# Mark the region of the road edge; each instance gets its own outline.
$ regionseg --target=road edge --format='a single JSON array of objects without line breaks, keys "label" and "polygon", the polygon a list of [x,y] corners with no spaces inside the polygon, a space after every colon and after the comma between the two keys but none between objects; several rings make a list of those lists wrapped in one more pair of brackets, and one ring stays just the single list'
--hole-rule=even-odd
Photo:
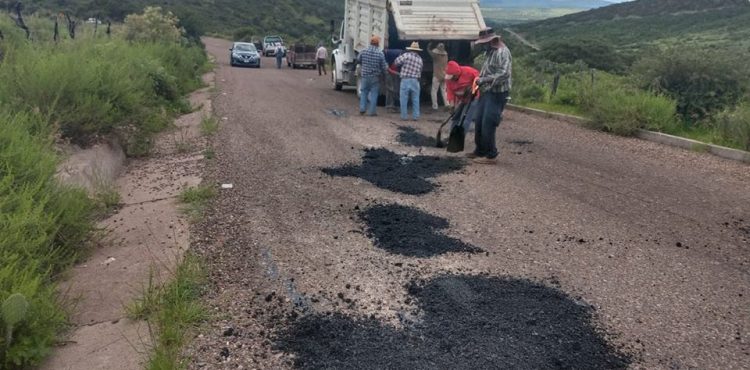
[{"label": "road edge", "polygon": [[[708,153],[718,157],[750,164],[750,152],[703,142],[695,140],[653,131],[639,129],[634,136],[639,139],[688,150]],[[513,111],[541,117],[554,119],[570,123],[581,125],[590,120],[583,117],[559,113],[551,112],[533,108],[526,107],[514,104],[508,104],[507,108]]]}]

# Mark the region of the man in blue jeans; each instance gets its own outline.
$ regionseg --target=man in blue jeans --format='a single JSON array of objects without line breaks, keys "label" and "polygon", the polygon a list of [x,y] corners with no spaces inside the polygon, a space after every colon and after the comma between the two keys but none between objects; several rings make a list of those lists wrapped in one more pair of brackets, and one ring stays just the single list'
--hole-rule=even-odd
[{"label": "man in blue jeans", "polygon": [[359,54],[358,59],[360,66],[360,105],[359,107],[360,115],[377,116],[376,109],[380,88],[380,79],[383,74],[387,72],[388,68],[384,54],[379,48],[380,40],[379,36],[373,36],[370,41],[370,46]]},{"label": "man in blue jeans", "polygon": [[418,53],[422,51],[418,42],[413,42],[410,47],[406,47],[406,52],[397,58],[393,65],[400,68],[400,76],[401,80],[400,91],[400,100],[401,120],[408,120],[408,103],[411,99],[413,112],[413,120],[416,121],[420,118],[420,80],[423,67],[423,61]]},{"label": "man in blue jeans", "polygon": [[512,57],[510,52],[499,35],[489,28],[480,32],[480,39],[474,43],[486,47],[486,58],[479,75],[476,81],[481,93],[477,109],[475,138],[476,150],[468,155],[476,164],[496,164],[498,153],[496,142],[496,130],[501,122],[503,113],[512,85]]}]

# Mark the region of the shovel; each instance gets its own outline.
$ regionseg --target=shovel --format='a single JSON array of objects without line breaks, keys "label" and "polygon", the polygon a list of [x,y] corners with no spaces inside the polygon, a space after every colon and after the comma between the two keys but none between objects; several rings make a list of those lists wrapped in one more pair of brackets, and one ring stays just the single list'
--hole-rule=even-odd
[{"label": "shovel", "polygon": [[465,138],[465,122],[467,118],[471,119],[474,117],[467,117],[470,110],[471,110],[471,106],[476,96],[476,92],[473,92],[470,97],[469,101],[463,105],[461,112],[462,112],[460,119],[456,125],[451,129],[447,150],[448,152],[453,153],[461,152],[464,150]]},{"label": "shovel", "polygon": [[444,146],[442,142],[442,130],[447,123],[451,121],[458,112],[459,111],[455,110],[454,111],[441,125],[438,131],[436,138],[436,147],[439,148],[443,148]]}]

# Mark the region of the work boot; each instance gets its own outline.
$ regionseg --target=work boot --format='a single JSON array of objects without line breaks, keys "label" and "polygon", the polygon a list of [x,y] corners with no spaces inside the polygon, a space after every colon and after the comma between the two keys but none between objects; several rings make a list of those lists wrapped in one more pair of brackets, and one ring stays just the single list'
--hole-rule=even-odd
[{"label": "work boot", "polygon": [[494,158],[478,157],[473,159],[473,163],[479,164],[492,165],[496,164],[498,159]]},{"label": "work boot", "polygon": [[466,157],[470,159],[474,159],[479,157],[478,156],[476,153],[472,152],[468,153],[466,153]]}]

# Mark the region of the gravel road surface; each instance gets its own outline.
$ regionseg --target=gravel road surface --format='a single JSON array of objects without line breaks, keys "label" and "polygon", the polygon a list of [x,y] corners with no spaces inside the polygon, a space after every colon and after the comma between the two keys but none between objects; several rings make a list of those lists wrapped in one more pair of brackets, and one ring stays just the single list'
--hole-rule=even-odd
[{"label": "gravel road surface", "polygon": [[[218,183],[233,183],[234,189],[222,191],[195,236],[194,249],[205,259],[212,283],[207,299],[215,319],[200,330],[186,352],[192,369],[281,368],[587,368],[740,369],[750,365],[750,166],[714,157],[588,130],[566,123],[508,111],[497,136],[502,152],[497,166],[476,165],[430,145],[444,113],[426,114],[420,122],[403,122],[380,107],[379,117],[360,117],[354,91],[334,92],[328,77],[311,70],[276,69],[272,59],[264,59],[262,69],[229,68],[227,41],[206,38],[207,49],[218,58],[216,114],[224,120],[215,141],[216,157],[206,178]],[[466,149],[473,149],[473,137],[469,135]]]}]

